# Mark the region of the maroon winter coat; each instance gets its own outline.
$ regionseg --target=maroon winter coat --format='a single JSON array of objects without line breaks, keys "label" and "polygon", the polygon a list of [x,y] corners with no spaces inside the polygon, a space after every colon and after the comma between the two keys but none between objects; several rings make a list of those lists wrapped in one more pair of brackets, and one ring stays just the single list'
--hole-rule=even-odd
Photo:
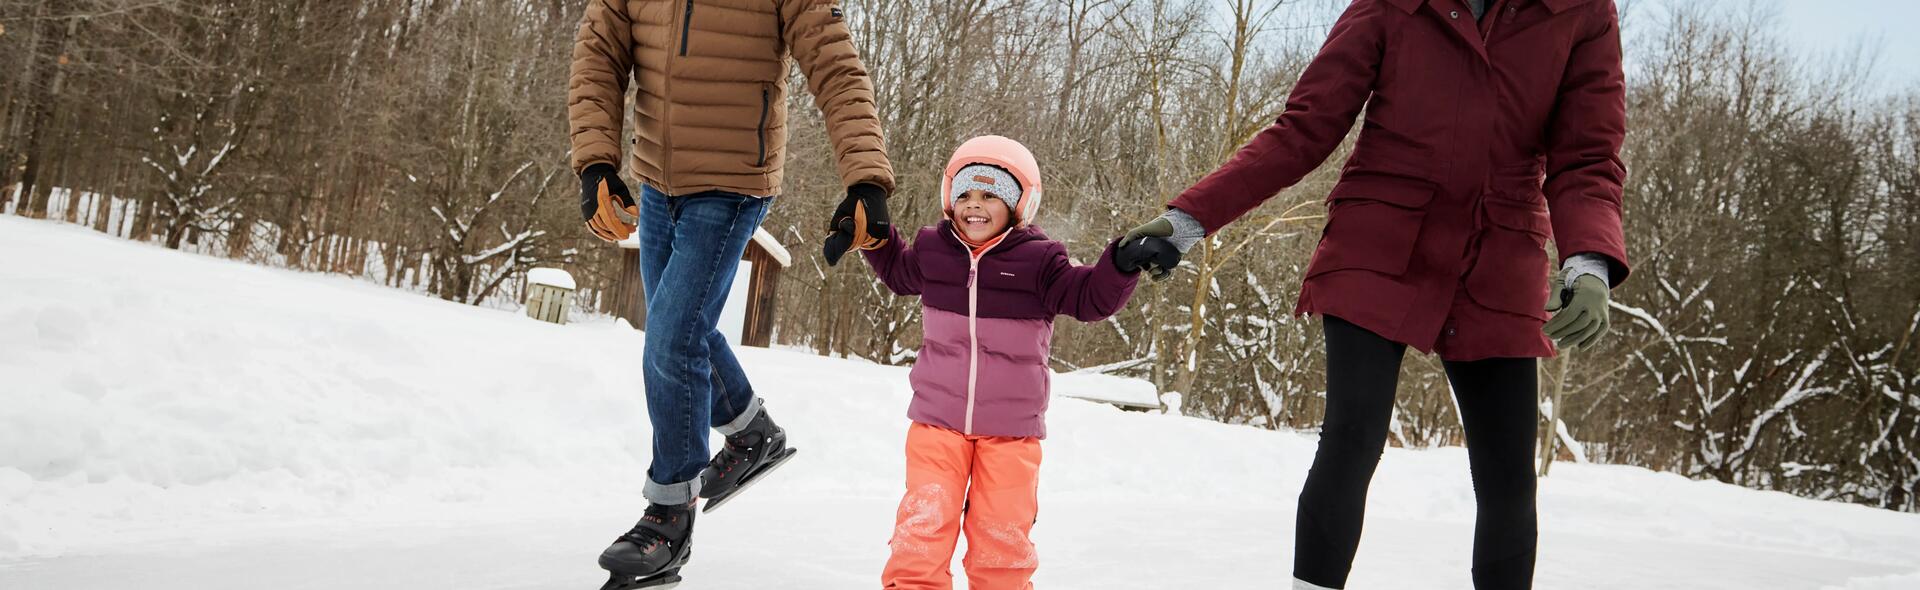
[{"label": "maroon winter coat", "polygon": [[1497,0],[1478,23],[1463,0],[1356,0],[1336,22],[1323,48],[1301,76],[1279,118],[1216,171],[1171,202],[1214,232],[1312,171],[1339,145],[1364,105],[1366,113],[1359,139],[1328,199],[1329,220],[1308,269],[1296,312],[1333,314],[1388,338],[1452,360],[1552,355],[1551,343],[1541,332],[1549,269],[1546,242],[1553,238],[1562,257],[1590,251],[1612,259],[1611,279],[1617,284],[1628,274],[1619,212],[1625,168],[1618,155],[1625,132],[1625,99],[1616,8],[1613,0]]}]

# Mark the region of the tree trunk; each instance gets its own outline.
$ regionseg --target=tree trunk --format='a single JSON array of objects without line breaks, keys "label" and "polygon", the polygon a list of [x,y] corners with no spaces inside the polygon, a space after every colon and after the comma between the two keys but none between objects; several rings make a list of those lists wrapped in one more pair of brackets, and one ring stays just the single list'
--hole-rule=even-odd
[{"label": "tree trunk", "polygon": [[97,231],[104,233],[109,233],[109,226],[112,215],[112,203],[114,199],[108,195],[101,195],[95,200],[91,226]]},{"label": "tree trunk", "polygon": [[246,259],[252,236],[251,227],[253,223],[252,218],[246,214],[244,211],[236,216],[232,228],[228,231],[227,256],[232,259]]},{"label": "tree trunk", "polygon": [[[831,348],[831,331],[833,310],[839,307],[835,305],[821,305],[814,316],[816,324],[814,331],[814,347],[816,355],[827,356]],[[823,278],[819,299],[822,302],[834,301],[834,275],[830,273]]]},{"label": "tree trunk", "polygon": [[176,219],[174,222],[169,224],[166,230],[164,244],[167,249],[179,250],[185,239],[189,228],[188,224],[181,223]]},{"label": "tree trunk", "polygon": [[[63,212],[63,220],[71,225],[79,222],[78,214],[83,203],[82,192],[78,187],[88,183],[75,178],[69,174],[69,163],[73,161],[72,157],[63,149],[61,154],[57,158],[58,165],[57,172],[53,174],[50,183],[64,183],[68,185],[65,206]],[[73,145],[72,140],[60,142],[64,145]]]},{"label": "tree trunk", "polygon": [[1571,350],[1559,350],[1558,369],[1551,394],[1551,403],[1541,447],[1542,451],[1539,460],[1539,477],[1545,478],[1549,475],[1551,465],[1555,459],[1557,451],[1556,447],[1559,421],[1564,412],[1562,404],[1564,390],[1569,373]]},{"label": "tree trunk", "polygon": [[[24,166],[21,181],[26,200],[21,214],[31,217],[44,217],[50,191],[40,183],[41,170],[45,165],[44,138],[50,131],[51,123],[57,111],[60,87],[66,74],[65,60],[70,39],[75,33],[80,22],[78,18],[55,19],[50,17],[43,26],[51,32],[41,40],[41,54],[37,56],[42,65],[35,71],[46,72],[49,77],[48,83],[31,90],[34,96],[30,101]],[[63,12],[66,2],[57,1],[49,4],[49,16]]]},{"label": "tree trunk", "polygon": [[[6,118],[3,140],[0,144],[0,187],[4,187],[4,195],[0,195],[0,207],[16,202],[19,211],[25,211],[24,192],[17,182],[23,165],[21,147],[24,142],[24,123],[33,112],[32,100],[36,97],[37,77],[42,60],[37,59],[40,41],[52,27],[49,23],[31,28],[27,41],[21,45],[28,49],[21,52],[17,64],[9,64],[20,72],[18,82],[7,94],[4,114]],[[38,16],[45,19],[50,5],[44,3]]]}]

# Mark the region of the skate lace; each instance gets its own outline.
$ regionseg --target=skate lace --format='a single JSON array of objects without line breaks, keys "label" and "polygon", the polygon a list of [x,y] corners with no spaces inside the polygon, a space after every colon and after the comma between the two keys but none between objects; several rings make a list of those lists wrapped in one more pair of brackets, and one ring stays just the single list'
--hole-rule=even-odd
[{"label": "skate lace", "polygon": [[649,523],[663,526],[672,519],[671,515],[663,509],[659,509],[653,506],[649,506],[641,521],[634,526],[631,530],[621,536],[622,539],[632,543],[644,551],[651,551],[658,546],[671,541],[668,537],[659,531],[648,526]]},{"label": "skate lace", "polygon": [[729,469],[749,458],[752,451],[760,443],[747,441],[747,436],[739,437],[727,437],[722,453],[726,464]]}]

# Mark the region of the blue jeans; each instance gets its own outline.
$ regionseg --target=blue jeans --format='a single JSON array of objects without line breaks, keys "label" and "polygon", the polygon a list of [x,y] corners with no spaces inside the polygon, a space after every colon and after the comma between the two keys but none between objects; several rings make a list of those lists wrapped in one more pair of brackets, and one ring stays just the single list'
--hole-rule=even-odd
[{"label": "blue jeans", "polygon": [[643,495],[652,503],[679,504],[691,502],[700,489],[699,475],[710,459],[707,428],[712,427],[727,435],[740,430],[758,414],[760,403],[717,323],[745,247],[769,210],[770,199],[716,191],[671,197],[643,184],[637,230],[641,271],[647,306],[643,359],[645,396],[653,430],[653,454]]}]

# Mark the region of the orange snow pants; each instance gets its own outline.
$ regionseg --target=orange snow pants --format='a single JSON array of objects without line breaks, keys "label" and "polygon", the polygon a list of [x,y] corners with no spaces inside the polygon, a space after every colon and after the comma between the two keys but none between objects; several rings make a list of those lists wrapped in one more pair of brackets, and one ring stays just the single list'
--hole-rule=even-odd
[{"label": "orange snow pants", "polygon": [[1031,578],[1038,566],[1037,553],[1028,535],[1037,517],[1037,479],[1041,456],[1040,439],[970,435],[916,422],[909,429],[906,445],[906,493],[899,505],[894,532],[890,542],[891,556],[882,574],[883,588],[906,590],[949,590],[954,585],[950,562],[961,531],[965,531],[968,547],[963,563],[970,590],[1032,590]]}]

